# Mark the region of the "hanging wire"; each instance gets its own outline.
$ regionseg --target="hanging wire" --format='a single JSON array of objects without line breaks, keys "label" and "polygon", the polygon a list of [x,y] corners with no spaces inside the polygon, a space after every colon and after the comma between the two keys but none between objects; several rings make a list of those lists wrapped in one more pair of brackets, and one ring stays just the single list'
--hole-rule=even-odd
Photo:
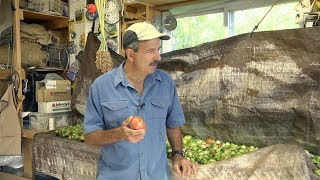
[{"label": "hanging wire", "polygon": [[250,37],[252,37],[253,32],[257,29],[258,29],[258,27],[260,24],[271,10],[276,4],[277,4],[278,0],[276,0],[269,10],[267,12],[260,21],[253,29],[249,36]]}]

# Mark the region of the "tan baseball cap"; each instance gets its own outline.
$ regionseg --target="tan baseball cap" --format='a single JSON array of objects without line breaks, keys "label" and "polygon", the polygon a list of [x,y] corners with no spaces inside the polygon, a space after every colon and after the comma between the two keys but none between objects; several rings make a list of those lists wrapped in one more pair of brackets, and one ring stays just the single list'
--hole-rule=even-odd
[{"label": "tan baseball cap", "polygon": [[125,49],[131,44],[136,41],[152,40],[153,39],[159,38],[162,40],[169,40],[170,38],[171,37],[167,35],[159,32],[150,22],[146,21],[145,22],[141,22],[133,24],[128,28],[125,31],[123,37],[123,48]]}]

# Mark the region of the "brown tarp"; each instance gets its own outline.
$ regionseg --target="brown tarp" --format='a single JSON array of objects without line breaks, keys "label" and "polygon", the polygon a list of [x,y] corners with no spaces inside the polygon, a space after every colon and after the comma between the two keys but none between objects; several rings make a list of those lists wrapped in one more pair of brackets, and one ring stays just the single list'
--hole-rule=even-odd
[{"label": "brown tarp", "polygon": [[[89,88],[93,82],[98,76],[102,74],[97,68],[95,63],[96,59],[96,53],[99,49],[100,45],[100,42],[96,35],[90,32],[88,34],[85,48],[83,57],[82,57],[79,71],[75,83],[75,87],[73,91],[72,103],[72,107],[77,111],[82,114],[84,114],[85,110],[85,106],[87,99]],[[109,49],[110,54],[112,58],[112,64],[116,67],[120,65],[120,64],[124,59],[120,55],[113,51]]]}]

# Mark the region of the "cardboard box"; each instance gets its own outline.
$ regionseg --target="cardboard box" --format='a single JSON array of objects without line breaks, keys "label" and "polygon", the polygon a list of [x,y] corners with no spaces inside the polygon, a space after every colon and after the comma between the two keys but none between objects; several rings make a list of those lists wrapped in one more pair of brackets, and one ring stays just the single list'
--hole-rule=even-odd
[{"label": "cardboard box", "polygon": [[71,101],[55,101],[51,102],[38,102],[38,112],[45,113],[49,113],[66,112],[71,111]]},{"label": "cardboard box", "polygon": [[37,81],[36,84],[36,101],[39,102],[45,102],[60,101],[64,101],[71,100],[71,82],[68,80],[44,80],[42,81]]}]

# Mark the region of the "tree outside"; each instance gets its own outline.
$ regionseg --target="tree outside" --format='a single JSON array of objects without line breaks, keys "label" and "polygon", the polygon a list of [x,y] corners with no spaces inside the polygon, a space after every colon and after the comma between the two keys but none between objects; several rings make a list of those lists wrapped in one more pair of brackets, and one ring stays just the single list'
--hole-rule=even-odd
[{"label": "tree outside", "polygon": [[173,32],[173,50],[182,49],[195,46],[203,43],[213,41],[224,38],[223,17],[223,13],[218,13],[214,14],[211,14],[199,16],[190,17],[182,18],[177,19],[177,24],[178,24],[177,28]]},{"label": "tree outside", "polygon": [[[225,34],[223,24],[223,12],[219,13],[197,16],[181,18],[177,19],[178,26],[172,33],[172,50],[185,49],[183,48],[193,47],[203,43],[219,40],[225,38]],[[286,29],[299,28],[299,24],[295,24],[295,20],[296,12],[293,7],[298,3],[294,3],[289,3],[277,5],[276,4],[273,8],[261,23],[256,31],[265,31]],[[270,8],[270,6],[264,7],[244,10],[234,11],[234,32],[233,34],[237,35],[245,33],[250,33],[253,29],[259,22],[267,12]]]},{"label": "tree outside", "polygon": [[[275,30],[288,29],[299,28],[299,25],[295,23],[296,12],[293,7],[298,3],[294,3],[288,3],[274,6],[264,19],[262,21],[258,28],[254,31],[268,31]],[[234,32],[235,35],[252,32],[253,29],[259,22],[268,11],[271,7],[262,7],[260,8],[256,8],[247,10],[235,11],[234,18],[235,25]]]}]

